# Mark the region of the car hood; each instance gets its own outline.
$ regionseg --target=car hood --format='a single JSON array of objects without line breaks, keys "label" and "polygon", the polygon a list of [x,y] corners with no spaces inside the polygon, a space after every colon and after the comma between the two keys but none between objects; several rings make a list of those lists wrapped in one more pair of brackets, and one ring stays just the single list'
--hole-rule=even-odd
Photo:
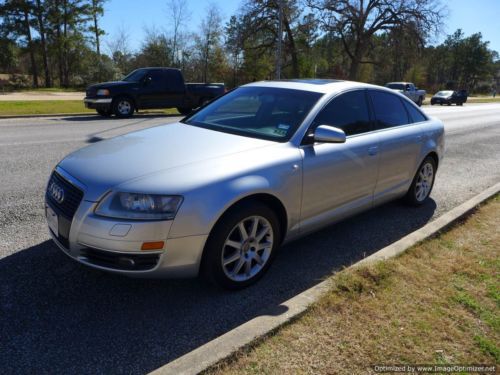
[{"label": "car hood", "polygon": [[174,123],[131,133],[90,145],[70,154],[57,165],[86,186],[85,199],[91,201],[96,201],[111,188],[132,180],[140,179],[158,172],[189,165],[206,163],[208,165],[211,160],[276,144],[275,142],[240,136],[205,129],[181,123]]},{"label": "car hood", "polygon": [[110,82],[106,82],[93,85],[89,86],[87,90],[91,89],[95,89],[95,90],[104,88],[123,87],[127,87],[137,85],[137,83],[136,82],[116,81],[112,81]]}]

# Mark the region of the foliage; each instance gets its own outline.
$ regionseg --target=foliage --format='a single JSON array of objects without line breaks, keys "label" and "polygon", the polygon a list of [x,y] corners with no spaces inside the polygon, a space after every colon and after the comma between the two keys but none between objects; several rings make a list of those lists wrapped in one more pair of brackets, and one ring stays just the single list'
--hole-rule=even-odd
[{"label": "foliage", "polygon": [[[239,10],[225,21],[217,7],[209,5],[195,32],[187,29],[190,13],[188,0],[165,0],[165,28],[149,27],[138,50],[130,49],[130,32],[123,26],[115,30],[101,30],[100,20],[105,14],[105,0],[0,0],[0,72],[29,77],[32,86],[84,86],[94,82],[118,79],[132,70],[143,66],[172,66],[182,69],[187,80],[221,82],[233,87],[255,80],[275,79],[279,63],[282,78],[316,77],[359,80],[379,84],[393,81],[408,80],[429,91],[445,88],[458,88],[487,92],[500,83],[500,64],[497,52],[492,51],[479,33],[467,36],[459,29],[438,45],[430,44],[432,35],[442,27],[447,12],[440,0],[242,0]],[[282,36],[279,32],[280,6],[282,10]],[[277,55],[279,39],[282,44],[282,56]],[[105,48],[101,47],[101,39],[107,33]]]}]

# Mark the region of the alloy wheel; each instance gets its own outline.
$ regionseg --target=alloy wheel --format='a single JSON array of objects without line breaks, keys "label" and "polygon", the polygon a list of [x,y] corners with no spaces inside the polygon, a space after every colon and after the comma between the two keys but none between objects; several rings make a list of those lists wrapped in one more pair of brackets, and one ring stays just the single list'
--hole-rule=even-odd
[{"label": "alloy wheel", "polygon": [[226,276],[233,281],[242,282],[246,281],[254,277],[264,268],[270,257],[273,246],[274,236],[273,229],[269,221],[265,218],[261,216],[251,216],[240,221],[230,232],[223,245],[221,261],[223,270]]},{"label": "alloy wheel", "polygon": [[434,166],[429,162],[427,162],[422,165],[418,174],[417,181],[415,187],[415,198],[420,202],[424,201],[430,193],[433,184],[434,176]]},{"label": "alloy wheel", "polygon": [[131,106],[130,102],[125,100],[122,100],[118,102],[117,106],[118,112],[122,115],[128,115],[131,111]]}]

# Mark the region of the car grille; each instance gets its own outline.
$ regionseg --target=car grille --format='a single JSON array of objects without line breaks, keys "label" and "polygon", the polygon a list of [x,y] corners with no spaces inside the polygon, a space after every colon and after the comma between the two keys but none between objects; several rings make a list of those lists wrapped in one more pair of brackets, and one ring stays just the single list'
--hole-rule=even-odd
[{"label": "car grille", "polygon": [[85,248],[80,251],[81,256],[89,263],[102,267],[120,270],[140,271],[152,269],[156,266],[159,260],[160,254],[131,254],[117,253],[90,248]]},{"label": "car grille", "polygon": [[46,199],[48,203],[49,201],[51,207],[56,210],[56,212],[71,221],[82,200],[83,196],[83,191],[76,187],[54,171],[51,176],[48,185],[49,188],[53,182],[62,189],[64,193],[64,198],[62,202],[58,202],[50,193],[49,189],[47,190],[46,195]]}]

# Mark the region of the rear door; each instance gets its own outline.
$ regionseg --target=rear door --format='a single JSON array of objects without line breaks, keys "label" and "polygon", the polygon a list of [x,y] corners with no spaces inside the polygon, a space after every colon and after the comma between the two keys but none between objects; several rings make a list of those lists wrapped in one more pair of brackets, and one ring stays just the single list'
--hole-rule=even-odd
[{"label": "rear door", "polygon": [[347,134],[346,143],[315,143],[302,146],[303,156],[303,191],[301,215],[301,231],[306,232],[322,225],[371,206],[373,193],[376,183],[378,171],[378,134],[372,131],[372,127],[367,100],[366,89],[344,92],[331,100],[317,116],[308,132],[313,132],[318,125],[328,125],[340,128]]},{"label": "rear door", "polygon": [[186,87],[183,79],[182,74],[179,70],[171,69],[165,71],[166,81],[166,91],[163,106],[167,108],[170,107],[179,107],[183,105],[186,93]]},{"label": "rear door", "polygon": [[151,69],[146,75],[141,89],[140,90],[140,108],[162,108],[166,105],[168,96],[167,85],[167,78],[162,69]]},{"label": "rear door", "polygon": [[374,195],[374,202],[378,203],[392,199],[406,192],[413,178],[422,143],[422,132],[418,123],[413,123],[403,103],[403,99],[397,95],[384,91],[370,89],[369,94],[375,119],[375,127],[380,140],[380,163],[378,177]]}]

